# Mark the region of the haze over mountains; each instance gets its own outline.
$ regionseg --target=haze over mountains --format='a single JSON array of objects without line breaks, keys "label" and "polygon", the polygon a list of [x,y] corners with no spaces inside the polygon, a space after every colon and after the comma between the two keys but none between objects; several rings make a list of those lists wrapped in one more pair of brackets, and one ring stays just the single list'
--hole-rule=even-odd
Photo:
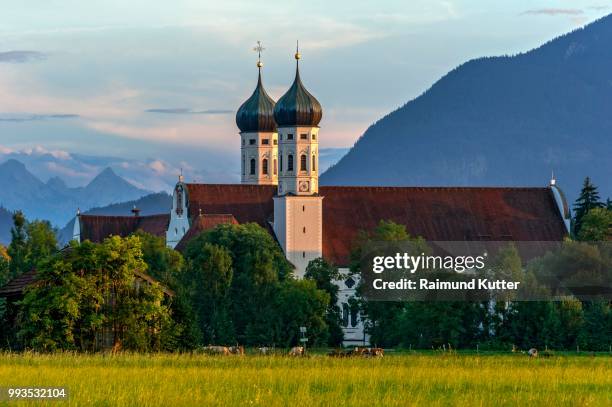
[{"label": "haze over mountains", "polygon": [[151,192],[136,187],[114,173],[112,169],[106,168],[85,186],[81,187],[68,187],[60,177],[54,177],[44,182],[30,172],[21,162],[12,159],[0,164],[0,205],[9,210],[22,210],[26,215],[28,219],[43,219],[48,220],[55,225],[63,225],[71,219],[79,208],[86,210],[90,208],[137,199]]},{"label": "haze over mountains", "polygon": [[524,54],[471,60],[450,72],[420,96],[374,123],[339,162],[322,175],[320,184],[324,185],[505,186],[546,186],[552,170],[571,201],[575,199],[585,176],[589,175],[599,187],[602,197],[612,196],[612,21],[612,16],[608,16]]}]

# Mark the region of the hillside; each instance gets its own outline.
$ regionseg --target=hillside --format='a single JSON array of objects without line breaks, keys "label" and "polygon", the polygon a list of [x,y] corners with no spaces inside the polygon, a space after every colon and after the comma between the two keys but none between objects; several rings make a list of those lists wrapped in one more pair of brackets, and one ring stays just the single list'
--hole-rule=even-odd
[{"label": "hillside", "polygon": [[11,239],[10,230],[13,224],[12,213],[0,206],[0,244],[5,246],[9,244]]},{"label": "hillside", "polygon": [[612,137],[612,16],[608,16],[585,27],[558,38],[532,51],[519,55],[476,59],[462,65],[447,74],[423,94],[370,126],[346,156],[321,176],[321,185],[419,185],[481,186],[492,185],[535,186],[547,184],[552,170],[572,201],[575,197],[585,176],[590,175],[598,186],[603,197],[612,196]]}]

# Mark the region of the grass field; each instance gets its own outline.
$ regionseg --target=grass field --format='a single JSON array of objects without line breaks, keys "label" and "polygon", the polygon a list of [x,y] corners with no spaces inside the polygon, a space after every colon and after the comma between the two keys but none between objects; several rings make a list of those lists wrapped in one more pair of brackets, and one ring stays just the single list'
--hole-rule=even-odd
[{"label": "grass field", "polygon": [[335,406],[478,405],[486,406],[499,405],[597,406],[612,405],[612,357],[607,355],[587,356],[560,355],[549,358],[531,359],[524,355],[430,354],[392,354],[380,359],[345,358],[339,359],[318,355],[302,358],[275,356],[219,356],[162,354],[158,355],[72,355],[0,354],[0,386],[68,386],[70,394],[68,402],[8,401],[4,405],[25,405],[172,406],[198,405]]}]

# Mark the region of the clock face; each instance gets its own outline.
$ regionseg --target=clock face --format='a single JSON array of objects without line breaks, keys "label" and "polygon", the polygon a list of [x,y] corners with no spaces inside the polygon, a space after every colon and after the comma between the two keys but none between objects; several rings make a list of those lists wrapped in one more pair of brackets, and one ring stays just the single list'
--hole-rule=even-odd
[{"label": "clock face", "polygon": [[309,182],[307,181],[300,181],[299,184],[299,191],[302,192],[307,192],[309,189]]}]

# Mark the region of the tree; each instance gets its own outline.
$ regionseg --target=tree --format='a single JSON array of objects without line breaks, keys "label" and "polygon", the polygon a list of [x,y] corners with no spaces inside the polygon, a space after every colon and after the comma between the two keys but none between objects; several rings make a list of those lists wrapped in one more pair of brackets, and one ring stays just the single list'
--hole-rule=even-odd
[{"label": "tree", "polygon": [[578,235],[581,229],[583,217],[592,209],[603,207],[603,203],[600,201],[600,197],[596,186],[591,182],[590,177],[586,177],[583,184],[581,192],[574,205],[574,234]]},{"label": "tree", "polygon": [[612,240],[612,209],[602,208],[592,208],[582,219],[581,226],[578,235],[578,239],[582,241],[601,241]]},{"label": "tree", "polygon": [[56,234],[49,222],[36,220],[31,222],[27,221],[22,212],[18,211],[13,216],[14,225],[11,230],[11,235],[12,239],[8,249],[8,254],[10,258],[10,277],[13,278],[36,267],[39,262],[47,258],[57,250],[57,245]]},{"label": "tree", "polygon": [[224,247],[212,244],[201,240],[199,245],[190,245],[188,251],[188,265],[184,277],[184,290],[191,303],[202,338],[204,344],[217,343],[232,343],[236,340],[231,317],[231,305],[230,290],[233,277],[232,258],[230,252]]},{"label": "tree", "polygon": [[329,339],[329,332],[326,320],[326,314],[330,301],[330,297],[328,293],[317,288],[315,281],[309,280],[297,280],[289,279],[280,284],[274,303],[275,315],[275,330],[278,343],[283,346],[291,346],[299,344],[300,327],[307,327],[308,346],[327,346]]},{"label": "tree", "polygon": [[10,258],[6,249],[4,246],[0,245],[0,288],[8,281],[9,277],[9,266]]},{"label": "tree", "polygon": [[[220,225],[213,229],[204,232],[190,241],[185,251],[187,270],[183,284],[192,293],[189,297],[195,313],[201,322],[202,338],[219,341],[232,339],[239,343],[247,345],[267,345],[292,343],[295,333],[286,327],[288,311],[298,321],[315,324],[306,327],[318,336],[312,340],[327,340],[327,329],[319,326],[321,319],[325,324],[325,312],[329,300],[327,294],[317,289],[315,285],[293,284],[292,266],[286,259],[277,243],[266,230],[254,223],[237,225]],[[287,298],[293,298],[302,305],[298,308],[281,309],[280,304],[288,304]],[[205,314],[210,309],[217,310],[215,320]],[[326,298],[323,308],[315,305]],[[303,296],[316,298],[305,301]]]},{"label": "tree", "polygon": [[171,340],[172,324],[169,309],[158,282],[137,282],[137,274],[146,271],[146,265],[143,261],[139,237],[122,238],[114,236],[97,245],[87,241],[81,244],[72,243],[69,249],[56,253],[46,260],[39,263],[35,282],[27,288],[24,298],[21,302],[21,316],[19,336],[25,345],[43,351],[52,351],[60,349],[99,350],[105,332],[111,332],[114,350],[120,348],[143,351],[168,349],[167,342]]},{"label": "tree", "polygon": [[26,271],[27,244],[26,221],[25,217],[21,211],[16,211],[13,216],[13,226],[11,229],[11,242],[8,248],[8,254],[11,259],[10,266],[10,278],[15,277]]},{"label": "tree", "polygon": [[166,246],[165,239],[140,230],[133,234],[140,239],[144,262],[147,264],[148,274],[155,278],[165,285],[172,288],[176,288],[184,267],[184,260],[181,253]]},{"label": "tree", "polygon": [[305,278],[314,281],[317,288],[326,292],[329,296],[329,305],[326,312],[326,322],[329,329],[329,346],[340,346],[344,340],[341,324],[341,311],[338,305],[338,294],[339,288],[336,282],[344,277],[339,271],[337,267],[322,258],[318,258],[311,261],[308,265],[305,272]]}]

